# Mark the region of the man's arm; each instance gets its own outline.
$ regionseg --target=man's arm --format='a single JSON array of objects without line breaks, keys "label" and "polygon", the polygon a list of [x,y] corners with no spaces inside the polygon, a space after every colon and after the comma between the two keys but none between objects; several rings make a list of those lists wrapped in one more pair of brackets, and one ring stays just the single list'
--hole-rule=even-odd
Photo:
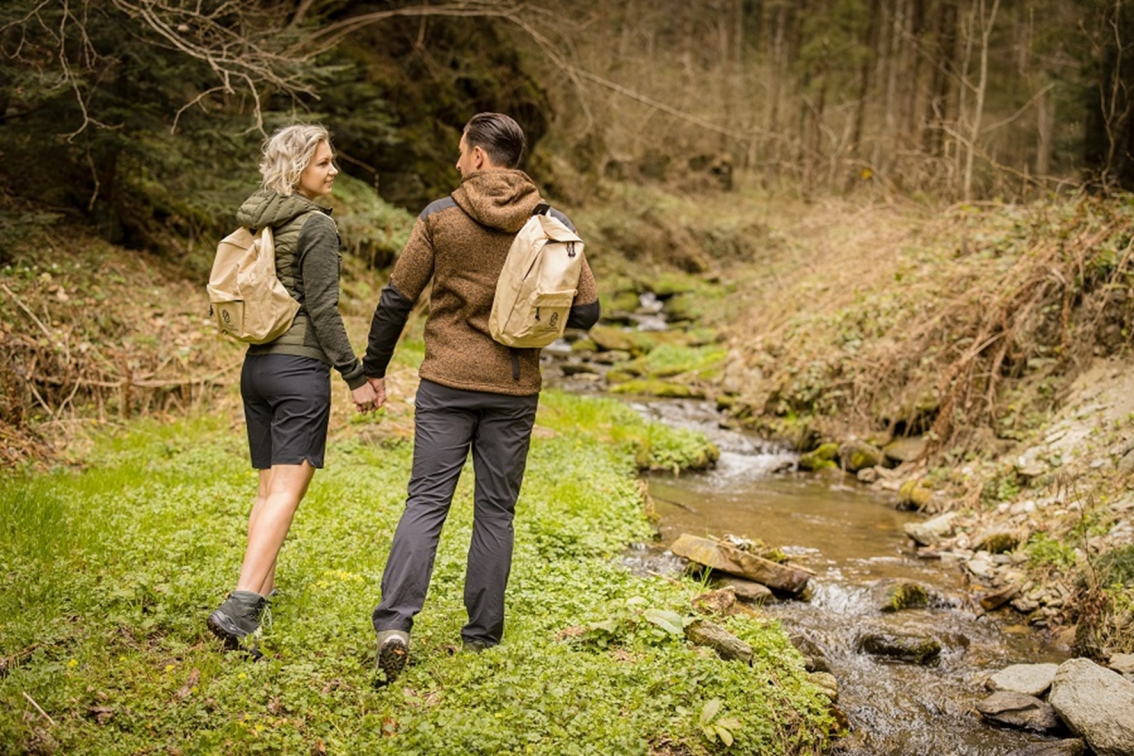
[{"label": "man's arm", "polygon": [[363,363],[363,372],[367,378],[383,378],[399,339],[415,303],[432,277],[434,259],[431,235],[424,214],[416,221],[406,246],[395,265],[388,283],[382,288],[379,301],[372,319],[366,354]]}]

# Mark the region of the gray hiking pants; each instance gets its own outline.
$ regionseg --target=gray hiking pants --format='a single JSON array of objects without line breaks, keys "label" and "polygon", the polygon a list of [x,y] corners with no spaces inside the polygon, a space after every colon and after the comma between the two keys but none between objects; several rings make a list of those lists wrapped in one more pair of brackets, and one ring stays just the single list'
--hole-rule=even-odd
[{"label": "gray hiking pants", "polygon": [[475,477],[474,522],[467,563],[464,596],[469,621],[460,632],[464,640],[490,646],[501,642],[504,624],[504,596],[512,559],[514,510],[521,486],[539,395],[523,397],[454,389],[423,380],[415,398],[415,446],[406,507],[397,527],[381,582],[382,599],[372,616],[376,631],[392,629],[410,631],[416,614],[422,609],[432,574],[438,542],[463,467],[471,447]]}]

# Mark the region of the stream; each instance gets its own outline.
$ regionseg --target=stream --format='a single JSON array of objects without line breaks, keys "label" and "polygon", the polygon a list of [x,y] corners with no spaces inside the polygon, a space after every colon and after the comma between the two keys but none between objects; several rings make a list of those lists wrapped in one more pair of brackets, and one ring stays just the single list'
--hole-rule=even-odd
[{"label": "stream", "polygon": [[[793,563],[814,571],[809,599],[769,603],[761,610],[780,620],[790,635],[802,638],[807,654],[821,656],[840,685],[837,706],[849,719],[851,732],[836,743],[831,753],[848,756],[913,755],[1000,756],[1049,737],[984,725],[972,707],[989,693],[983,683],[990,674],[1013,663],[1061,662],[1065,657],[1044,647],[1041,637],[1014,614],[978,616],[966,599],[962,571],[956,562],[919,560],[901,526],[924,516],[895,510],[893,495],[882,496],[841,473],[830,476],[795,472],[795,455],[744,433],[719,429],[715,411],[703,402],[651,400],[631,403],[649,419],[705,432],[722,450],[718,465],[709,472],[651,476],[647,482],[660,517],[661,542],[641,547],[626,557],[632,568],[672,574],[683,566],[666,548],[681,533],[718,537],[731,534],[781,548]],[[928,666],[887,661],[856,651],[856,640],[867,627],[935,636],[942,644],[941,656]],[[925,585],[944,599],[938,607],[882,614],[870,600],[870,586],[888,577],[912,580]]]}]

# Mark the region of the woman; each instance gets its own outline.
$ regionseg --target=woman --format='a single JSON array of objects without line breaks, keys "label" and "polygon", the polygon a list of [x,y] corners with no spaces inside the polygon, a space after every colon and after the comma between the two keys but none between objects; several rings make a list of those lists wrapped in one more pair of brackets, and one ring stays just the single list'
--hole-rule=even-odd
[{"label": "woman", "polygon": [[274,233],[277,275],[301,306],[291,328],[275,341],[249,347],[242,370],[241,389],[253,468],[259,469],[259,484],[249,520],[247,548],[236,589],[208,619],[208,628],[231,648],[258,635],[261,617],[273,588],[277,556],[295,514],[316,469],[323,465],[331,401],[330,366],[334,366],[349,386],[357,409],[364,412],[374,408],[376,394],[363,375],[361,363],[351,348],[338,308],[340,264],[339,238],[329,210],[315,201],[330,195],[337,170],[327,130],[317,125],[292,125],[279,130],[266,141],[260,166],[264,184],[238,210],[237,221],[254,230],[270,224]]}]

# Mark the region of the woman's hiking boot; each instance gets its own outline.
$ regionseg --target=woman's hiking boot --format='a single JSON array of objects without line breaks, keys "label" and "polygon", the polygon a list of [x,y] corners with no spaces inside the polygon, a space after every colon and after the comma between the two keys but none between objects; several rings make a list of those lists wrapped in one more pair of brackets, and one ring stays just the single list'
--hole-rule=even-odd
[{"label": "woman's hiking boot", "polygon": [[387,684],[393,682],[404,668],[408,659],[409,649],[409,633],[399,630],[384,630],[378,632],[378,648],[376,662],[376,669],[380,669],[384,672]]},{"label": "woman's hiking boot", "polygon": [[237,590],[232,592],[222,605],[208,617],[207,626],[216,636],[224,641],[226,648],[235,649],[248,640],[255,641],[260,631],[261,617],[268,605],[268,599],[260,594],[250,591]]}]

